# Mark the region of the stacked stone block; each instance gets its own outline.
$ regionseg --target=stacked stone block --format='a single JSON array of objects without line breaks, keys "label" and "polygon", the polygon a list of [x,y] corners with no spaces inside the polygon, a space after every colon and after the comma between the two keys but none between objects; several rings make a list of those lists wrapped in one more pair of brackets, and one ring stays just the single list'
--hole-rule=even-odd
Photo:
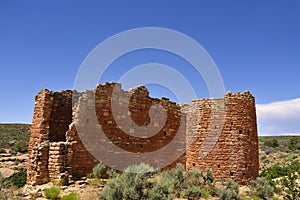
[{"label": "stacked stone block", "polygon": [[59,180],[66,181],[62,178],[65,177],[65,173],[67,157],[67,143],[65,142],[51,142],[50,144],[49,151],[48,170],[49,174],[49,178],[52,180],[56,180],[61,181]]}]

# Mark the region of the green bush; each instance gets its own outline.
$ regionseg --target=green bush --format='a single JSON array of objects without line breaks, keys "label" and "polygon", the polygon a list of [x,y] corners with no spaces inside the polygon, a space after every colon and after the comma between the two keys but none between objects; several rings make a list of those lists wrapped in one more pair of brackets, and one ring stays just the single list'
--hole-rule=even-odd
[{"label": "green bush", "polygon": [[203,174],[200,170],[196,169],[185,171],[182,164],[177,164],[175,168],[158,173],[150,166],[142,163],[142,164],[130,166],[122,173],[114,173],[113,177],[106,183],[102,191],[100,191],[100,198],[109,200],[118,199],[134,200],[137,199],[164,200],[170,200],[176,198],[184,197],[188,199],[197,199],[201,197],[206,198],[216,193],[213,185],[214,181],[213,172],[209,169]]},{"label": "green bush", "polygon": [[12,146],[12,150],[16,152],[24,153],[28,151],[28,141],[26,141],[22,140],[17,142]]},{"label": "green bush", "polygon": [[5,185],[8,187],[15,186],[19,188],[23,187],[26,183],[27,175],[26,171],[21,171],[13,173],[10,177],[5,180]]},{"label": "green bush", "polygon": [[148,195],[146,189],[152,184],[147,180],[150,178],[154,171],[153,167],[143,163],[137,165],[133,165],[126,168],[123,173],[116,176],[108,181],[103,189],[100,193],[100,197],[107,200],[122,199],[134,200],[137,199],[148,199]]},{"label": "green bush", "polygon": [[179,192],[183,189],[184,177],[184,166],[182,164],[178,163],[177,163],[176,167],[168,171],[166,171],[167,174],[168,172],[171,180],[172,178],[173,182],[173,186],[176,193],[181,193]]},{"label": "green bush", "polygon": [[225,188],[221,188],[219,194],[220,199],[223,200],[232,200],[232,199],[236,200],[240,200],[242,199],[239,194],[239,188],[238,183],[236,183],[230,179],[226,181],[226,185]]},{"label": "green bush", "polygon": [[79,199],[79,194],[75,192],[72,192],[68,194],[63,196],[62,199],[63,200],[79,200],[80,198]]},{"label": "green bush", "polygon": [[290,138],[288,144],[288,148],[291,150],[297,150],[298,149],[299,151],[300,147],[300,142],[299,138],[293,137],[294,138]]},{"label": "green bush", "polygon": [[155,198],[152,199],[157,199],[157,196],[164,197],[161,199],[166,199],[178,197],[183,197],[189,199],[196,199],[202,197],[206,198],[214,193],[214,188],[212,187],[214,180],[212,171],[209,169],[207,169],[207,173],[202,173],[199,169],[195,169],[184,171],[183,165],[177,163],[176,167],[170,170],[161,172],[158,178],[159,180],[155,182],[154,186],[152,190],[150,190],[150,196]]},{"label": "green bush", "polygon": [[10,154],[14,155],[18,154],[17,153],[15,150],[11,149],[9,151]]},{"label": "green bush", "polygon": [[214,183],[214,176],[212,171],[209,167],[208,169],[207,167],[206,172],[204,175],[203,173],[204,183],[212,186]]},{"label": "green bush", "polygon": [[191,169],[193,170],[188,170],[184,175],[183,187],[181,192],[181,196],[190,199],[197,199],[201,197],[208,196],[203,189],[204,187],[204,180],[202,172],[198,169]]},{"label": "green bush", "polygon": [[300,190],[299,186],[296,181],[299,177],[297,173],[292,173],[285,177],[282,177],[280,181],[281,185],[282,192],[283,190],[284,192],[284,199],[287,200],[291,200],[296,199],[300,197]]},{"label": "green bush", "polygon": [[182,164],[177,164],[175,168],[161,172],[156,178],[155,182],[153,184],[153,188],[149,190],[149,199],[154,199],[152,200],[160,199],[165,200],[169,199],[173,199],[173,195],[179,197],[181,192],[183,188],[184,176],[183,171],[184,173],[184,168]]},{"label": "green bush", "polygon": [[253,194],[254,195],[264,199],[268,197],[272,197],[274,193],[273,190],[273,189],[269,183],[266,179],[262,177],[258,177],[255,181],[251,181],[249,185],[252,190]]},{"label": "green bush", "polygon": [[286,176],[294,172],[299,172],[300,170],[300,161],[296,160],[289,165],[287,166],[281,166],[277,165],[273,167],[271,167],[267,169],[262,171],[260,175],[261,177],[265,177],[266,179],[270,181],[271,180],[279,177]]},{"label": "green bush", "polygon": [[[173,199],[172,196],[172,194],[174,190],[174,180],[169,173],[165,172],[162,172],[157,178],[155,182],[153,184],[151,189],[150,189],[148,194],[149,200],[169,200]],[[151,186],[150,184],[149,186]]]},{"label": "green bush", "polygon": [[193,170],[189,170],[185,173],[184,180],[184,187],[187,188],[191,186],[200,186],[202,184],[203,176],[202,172],[198,169],[191,169]]},{"label": "green bush", "polygon": [[202,195],[201,188],[196,186],[191,186],[193,187],[190,187],[184,190],[184,197],[188,199],[189,200],[195,199],[199,199],[201,196]]},{"label": "green bush", "polygon": [[108,169],[107,175],[111,178],[113,178],[117,176],[119,172],[114,169],[110,169],[109,171]]},{"label": "green bush", "polygon": [[255,196],[253,197],[246,197],[242,199],[244,200],[264,200],[262,198]]},{"label": "green bush", "polygon": [[273,140],[268,140],[264,142],[264,145],[270,147],[275,148],[279,146],[278,141],[276,138],[271,139]]},{"label": "green bush", "polygon": [[97,164],[93,169],[93,176],[97,178],[107,178],[108,174],[107,173],[107,167],[101,162]]},{"label": "green bush", "polygon": [[44,195],[45,193],[46,198],[53,200],[57,199],[59,197],[61,190],[57,187],[52,187],[44,190]]},{"label": "green bush", "polygon": [[281,177],[289,176],[293,173],[298,172],[300,171],[300,161],[298,160],[294,160],[290,165],[286,166],[281,166],[277,165],[273,167],[271,167],[261,172],[260,176],[265,178],[265,179],[269,181],[269,183],[273,188],[275,193],[279,193],[281,192],[280,188],[276,187],[279,185],[272,180]]}]

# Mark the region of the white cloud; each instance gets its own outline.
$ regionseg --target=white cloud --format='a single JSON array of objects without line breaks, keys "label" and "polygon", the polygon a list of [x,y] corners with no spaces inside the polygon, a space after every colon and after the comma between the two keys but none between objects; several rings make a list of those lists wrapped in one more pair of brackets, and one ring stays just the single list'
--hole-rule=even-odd
[{"label": "white cloud", "polygon": [[259,135],[300,135],[300,97],[295,99],[289,100],[270,103],[268,104],[257,104],[256,106],[258,122],[259,131]]}]

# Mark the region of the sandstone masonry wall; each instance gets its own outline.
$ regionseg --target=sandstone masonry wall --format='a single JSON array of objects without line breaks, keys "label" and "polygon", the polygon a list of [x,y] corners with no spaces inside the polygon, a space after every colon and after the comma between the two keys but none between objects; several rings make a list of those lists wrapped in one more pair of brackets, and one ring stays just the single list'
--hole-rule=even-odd
[{"label": "sandstone masonry wall", "polygon": [[[196,99],[189,105],[179,105],[164,98],[159,99],[150,97],[147,89],[143,86],[133,89],[128,92],[121,89],[121,85],[116,83],[106,83],[91,91],[82,92],[70,91],[53,92],[48,90],[42,90],[36,97],[29,148],[29,154],[27,184],[41,184],[50,180],[69,182],[87,175],[99,161],[90,153],[97,148],[87,150],[85,144],[94,140],[98,137],[98,129],[101,128],[109,140],[123,151],[137,153],[152,152],[165,146],[178,134],[182,135],[177,147],[188,150],[179,157],[173,157],[175,161],[169,164],[166,168],[174,167],[179,161],[187,168],[197,168],[204,170],[208,167],[213,169],[216,178],[231,178],[242,183],[258,177],[258,149],[255,104],[253,96],[248,92],[235,94],[227,93],[223,99]],[[160,124],[159,117],[163,115],[162,111],[151,112],[150,107],[159,103],[166,111],[166,121],[161,129],[154,135],[150,137],[136,137],[127,133],[134,133],[136,126],[146,126],[150,124],[154,125],[149,131],[155,131]],[[212,143],[214,148],[205,157],[199,157],[199,153],[205,151],[202,147],[203,141]],[[216,125],[211,126],[212,117],[217,117],[214,121],[224,119],[224,127]],[[213,133],[219,130],[220,134],[218,138],[212,137],[210,130],[211,128]],[[158,156],[157,163],[161,162],[166,158]],[[90,140],[84,137],[85,131],[89,133]],[[188,146],[189,137],[193,137],[193,142]],[[97,118],[90,118],[94,114]],[[139,134],[146,134],[142,130]],[[106,145],[104,142],[99,144]],[[111,98],[114,93],[114,99]],[[89,100],[93,98],[94,102]],[[117,119],[126,119],[120,121]]]},{"label": "sandstone masonry wall", "polygon": [[[196,167],[202,170],[209,168],[213,169],[214,174],[217,179],[222,179],[230,178],[243,184],[244,184],[258,176],[259,169],[258,148],[258,139],[257,132],[255,104],[253,96],[248,92],[243,93],[237,93],[235,94],[227,93],[224,99],[202,99],[194,101],[191,105],[191,109],[198,109],[200,117],[200,124],[196,127],[193,125],[188,124],[189,127],[193,127],[196,132],[196,138],[192,144],[189,147],[186,154],[187,159],[186,166],[188,169]],[[212,142],[213,148],[205,157],[199,159],[199,153],[202,143],[208,136],[208,129],[217,129],[221,127],[210,127],[209,125],[212,121],[211,117],[225,115],[225,122],[221,133],[218,138],[216,143]],[[225,107],[220,107],[221,103],[225,103]],[[215,114],[211,114],[214,109]]]}]

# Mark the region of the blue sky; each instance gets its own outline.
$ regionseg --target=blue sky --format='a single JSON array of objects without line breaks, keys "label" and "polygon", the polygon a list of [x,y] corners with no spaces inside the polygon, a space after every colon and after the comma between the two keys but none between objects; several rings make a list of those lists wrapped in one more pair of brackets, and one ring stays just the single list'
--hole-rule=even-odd
[{"label": "blue sky", "polygon": [[[258,121],[261,134],[299,134],[300,104],[297,98],[300,98],[299,84],[300,64],[300,2],[296,0],[279,1],[273,0],[235,1],[137,1],[20,1],[9,0],[0,2],[0,87],[1,94],[0,103],[0,122],[20,122],[31,123],[34,103],[34,97],[40,89],[47,88],[54,90],[72,89],[77,72],[82,62],[92,49],[104,40],[113,35],[126,30],[141,27],[162,27],[176,30],[189,36],[201,44],[210,55],[218,67],[223,79],[226,90],[230,90],[234,92],[248,90],[255,96],[258,107]],[[182,71],[188,71],[187,66],[179,59],[161,52],[153,51],[144,51],[118,60],[119,64],[104,77],[103,81],[114,81],[126,69],[132,65],[146,63],[152,61],[175,65]],[[160,92],[151,91],[154,95],[160,95]],[[290,109],[281,109],[286,107]]]}]

